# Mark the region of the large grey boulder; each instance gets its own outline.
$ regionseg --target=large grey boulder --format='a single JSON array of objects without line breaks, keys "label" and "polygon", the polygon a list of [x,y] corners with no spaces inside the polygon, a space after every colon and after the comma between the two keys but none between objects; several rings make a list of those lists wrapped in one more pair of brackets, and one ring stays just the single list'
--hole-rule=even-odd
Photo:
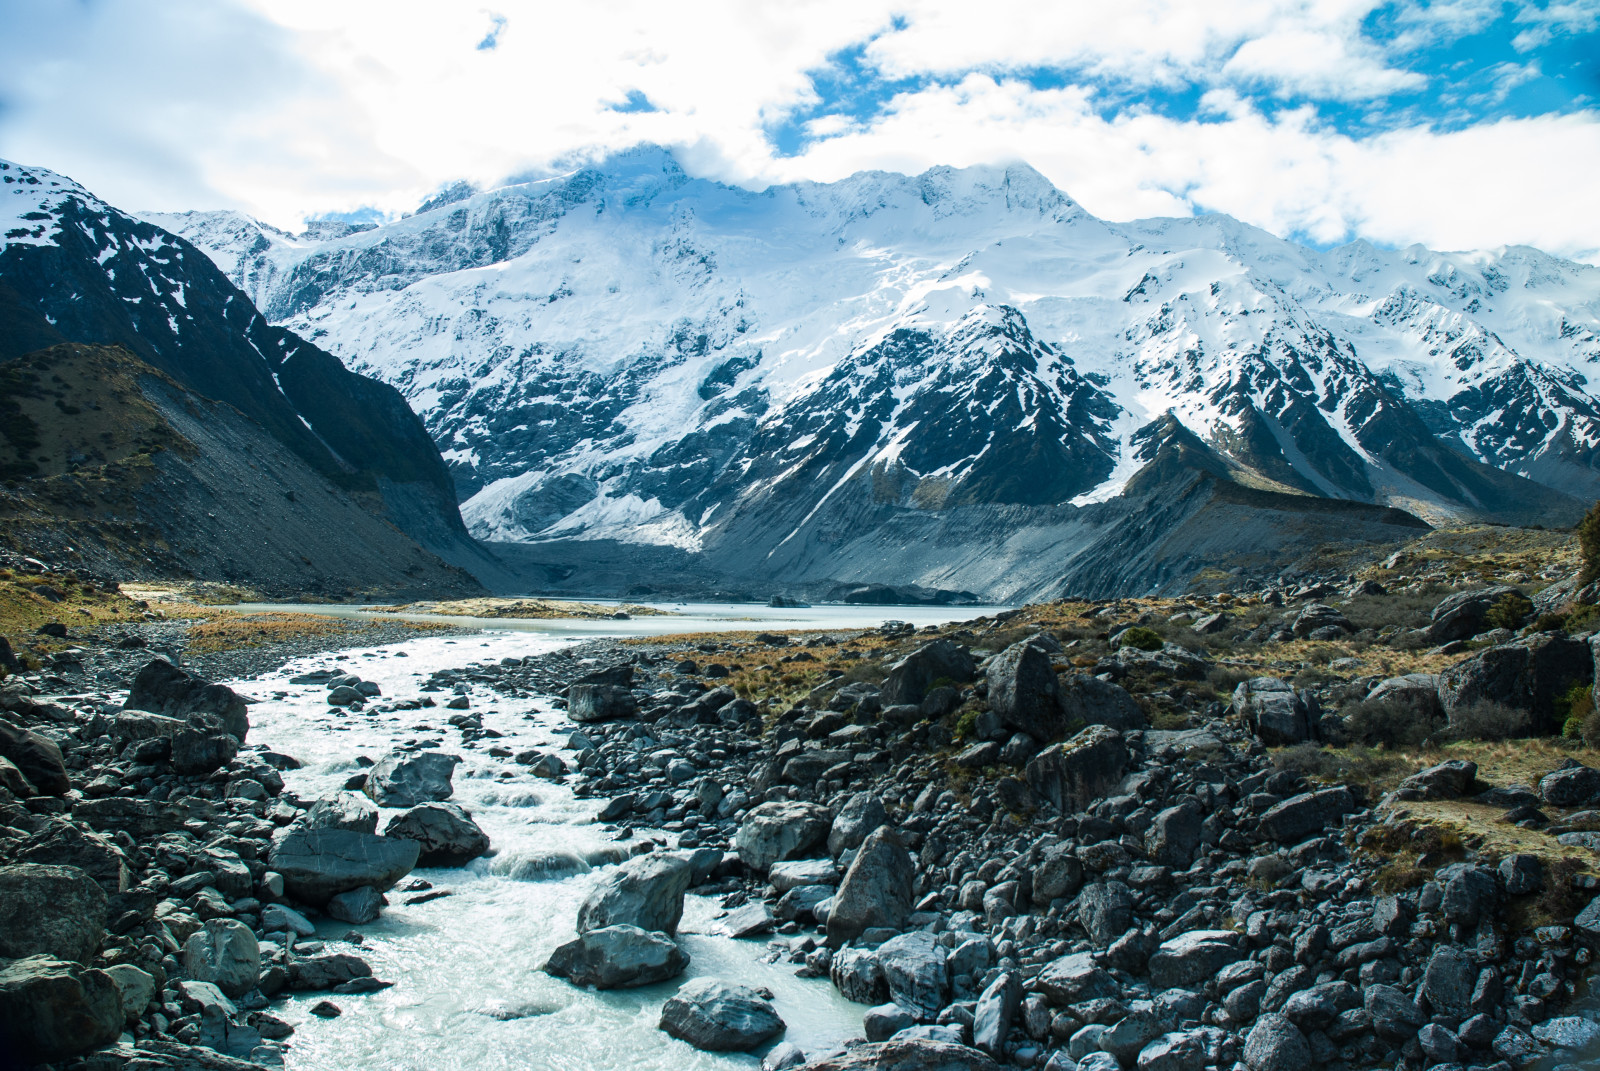
[{"label": "large grey boulder", "polygon": [[1056,1006],[1065,1007],[1099,998],[1121,997],[1121,990],[1115,978],[1106,970],[1098,965],[1093,954],[1087,951],[1061,956],[1047,964],[1038,976],[1035,985]]},{"label": "large grey boulder", "polygon": [[1540,796],[1548,803],[1556,806],[1569,807],[1582,806],[1600,800],[1600,771],[1585,766],[1573,760],[1567,760],[1566,764],[1541,778],[1539,785]]},{"label": "large grey boulder", "polygon": [[183,968],[190,979],[214,984],[226,996],[239,997],[255,988],[261,971],[261,956],[258,942],[249,927],[233,919],[214,918],[190,935],[184,945]]},{"label": "large grey boulder", "polygon": [[1149,961],[1148,968],[1152,986],[1159,989],[1176,988],[1195,988],[1208,981],[1225,967],[1244,957],[1240,946],[1241,934],[1230,930],[1196,930],[1184,933],[1163,942]]},{"label": "large grey boulder", "polygon": [[59,746],[45,736],[0,718],[0,757],[7,758],[42,795],[62,796],[71,786]]},{"label": "large grey boulder", "polygon": [[182,670],[163,659],[155,659],[144,666],[134,680],[124,709],[144,711],[191,722],[195,715],[210,716],[220,720],[222,729],[242,742],[247,739],[249,726],[247,705],[244,698],[225,686],[216,684]]},{"label": "large grey boulder", "polygon": [[847,1000],[864,1004],[880,1004],[888,999],[888,989],[874,950],[846,947],[835,951],[829,966],[829,976],[834,986]]},{"label": "large grey boulder", "polygon": [[638,712],[637,704],[631,692],[626,688],[611,684],[598,683],[594,684],[576,684],[568,689],[568,715],[572,720],[582,723],[591,723],[635,717]]},{"label": "large grey boulder", "polygon": [[340,829],[291,830],[274,843],[269,855],[270,868],[283,876],[287,892],[296,899],[319,906],[326,904],[331,897],[365,885],[379,892],[389,889],[416,866],[422,848],[417,842]]},{"label": "large grey boulder", "polygon": [[111,979],[118,992],[128,1023],[134,1023],[142,1016],[146,1007],[160,990],[152,974],[132,964],[118,964],[103,968],[105,974]]},{"label": "large grey boulder", "polygon": [[1471,1014],[1471,1001],[1479,970],[1477,963],[1466,951],[1456,945],[1440,944],[1435,949],[1426,966],[1419,991],[1427,1000],[1434,1014],[1463,1018]]},{"label": "large grey boulder", "polygon": [[860,847],[836,894],[827,921],[827,943],[836,948],[868,929],[878,927],[901,929],[911,911],[916,873],[907,850],[899,835],[887,826],[882,826],[872,833]]},{"label": "large grey boulder", "polygon": [[1403,780],[1399,787],[1400,799],[1457,799],[1469,794],[1473,786],[1478,768],[1476,764],[1468,760],[1452,759],[1424,769]]},{"label": "large grey boulder", "polygon": [[630,859],[605,876],[585,898],[578,910],[576,929],[581,933],[616,925],[632,925],[645,930],[674,934],[683,912],[684,898],[692,876],[692,869],[687,859],[676,855],[653,853]]},{"label": "large grey boulder", "polygon": [[108,895],[85,871],[73,867],[31,864],[0,867],[0,957],[19,959],[42,954],[58,959],[91,963],[105,936]]},{"label": "large grey boulder", "polygon": [[749,812],[735,835],[735,847],[745,865],[758,872],[764,872],[775,862],[798,857],[815,846],[827,836],[831,827],[831,815],[827,809],[815,804],[793,801],[774,801],[759,805]]},{"label": "large grey boulder", "polygon": [[1060,691],[1049,653],[1028,640],[1009,646],[992,660],[988,668],[988,705],[1003,726],[1029,735],[1040,741],[1050,740],[1062,727]]},{"label": "large grey boulder", "polygon": [[323,907],[324,912],[331,918],[354,925],[364,925],[374,921],[380,916],[383,904],[382,895],[370,885],[364,885],[332,896]]},{"label": "large grey boulder", "polygon": [[1367,701],[1396,703],[1431,716],[1440,712],[1438,691],[1439,674],[1413,673],[1381,680],[1366,696]]},{"label": "large grey boulder", "polygon": [[894,937],[880,945],[874,954],[881,971],[891,1000],[924,1020],[931,1021],[945,1005],[948,994],[948,981],[946,967],[947,951],[932,934],[921,930]]},{"label": "large grey boulder", "polygon": [[567,979],[575,985],[607,989],[635,987],[668,980],[682,973],[691,960],[672,939],[661,933],[653,933],[631,925],[613,925],[589,931],[556,948],[543,968],[549,974]]},{"label": "large grey boulder", "polygon": [[1313,1066],[1311,1049],[1304,1035],[1287,1017],[1279,1013],[1267,1013],[1259,1018],[1247,1037],[1244,1053],[1244,1062],[1251,1071],[1303,1071]]},{"label": "large grey boulder", "polygon": [[1320,710],[1314,697],[1307,693],[1296,692],[1290,684],[1278,678],[1259,677],[1239,684],[1232,695],[1231,712],[1267,746],[1287,746],[1318,739],[1319,733]]},{"label": "large grey boulder", "polygon": [[1081,886],[1084,876],[1084,867],[1074,852],[1072,845],[1064,842],[1048,846],[1040,852],[1038,861],[1033,868],[1032,877],[1031,900],[1038,906],[1047,907],[1054,899],[1073,896]]},{"label": "large grey boulder", "polygon": [[801,886],[814,885],[837,886],[844,876],[832,859],[806,859],[773,864],[768,871],[768,881],[776,892],[781,895]]},{"label": "large grey boulder", "polygon": [[1004,1056],[1004,1046],[1023,995],[1022,982],[1015,972],[1005,971],[993,980],[981,995],[974,1010],[973,1043],[979,1049],[997,1058]]},{"label": "large grey boulder", "polygon": [[1143,710],[1129,692],[1118,684],[1080,673],[1059,678],[1059,702],[1065,726],[1072,729],[1093,725],[1103,725],[1121,732],[1139,731],[1149,727]]},{"label": "large grey boulder", "polygon": [[659,1029],[704,1051],[748,1051],[781,1034],[786,1026],[771,1004],[752,989],[708,979],[696,979],[687,983],[663,1005]]},{"label": "large grey boulder", "polygon": [[846,850],[858,847],[875,830],[887,822],[888,816],[882,801],[874,794],[863,792],[852,795],[834,819],[827,839],[828,853],[836,858]]},{"label": "large grey boulder", "polygon": [[1558,709],[1558,700],[1576,686],[1592,683],[1594,675],[1594,655],[1586,642],[1557,633],[1542,633],[1486,649],[1440,673],[1438,692],[1440,703],[1453,728],[1458,725],[1458,713],[1484,700],[1532,713],[1529,731],[1537,735],[1559,731],[1566,712]]},{"label": "large grey boulder", "polygon": [[880,702],[885,707],[907,704],[920,704],[936,683],[945,682],[956,684],[971,682],[977,669],[969,651],[949,639],[941,639],[922,646],[890,666],[880,694]]},{"label": "large grey boulder", "polygon": [[1260,831],[1269,838],[1285,844],[1298,843],[1330,826],[1337,826],[1345,815],[1357,809],[1354,797],[1345,786],[1336,787],[1305,793],[1284,800],[1268,809],[1260,819]]},{"label": "large grey boulder", "polygon": [[107,837],[68,822],[56,822],[34,834],[16,853],[17,862],[54,866],[75,867],[91,876],[108,895],[126,891],[131,880],[123,850]]},{"label": "large grey boulder", "polygon": [[1130,889],[1120,881],[1111,880],[1085,886],[1078,897],[1077,912],[1079,921],[1097,947],[1104,948],[1121,935],[1132,925],[1134,900]]},{"label": "large grey boulder", "polygon": [[1186,870],[1202,840],[1205,811],[1197,800],[1191,799],[1158,812],[1145,836],[1146,856],[1153,864]]},{"label": "large grey boulder", "polygon": [[1435,643],[1444,643],[1452,640],[1465,639],[1484,631],[1487,625],[1487,612],[1506,595],[1521,594],[1516,588],[1507,584],[1457,593],[1443,599],[1433,610],[1427,631],[1430,640]]},{"label": "large grey boulder", "polygon": [[1096,725],[1082,731],[1063,743],[1047,748],[1027,764],[1026,779],[1036,793],[1065,814],[1084,809],[1116,788],[1128,767],[1131,755],[1121,734],[1114,729]]},{"label": "large grey boulder", "polygon": [[1314,635],[1326,629],[1335,629],[1342,633],[1355,632],[1355,627],[1340,611],[1328,605],[1317,603],[1310,603],[1301,609],[1290,625],[1290,630],[1296,638],[1322,638]]},{"label": "large grey boulder", "polygon": [[88,969],[79,964],[39,954],[0,965],[0,1039],[4,1039],[6,1063],[25,1066],[62,1060],[115,1042],[121,1032],[125,1018],[120,993],[112,979],[101,970]]},{"label": "large grey boulder", "polygon": [[349,790],[342,790],[332,795],[319,799],[312,806],[300,819],[298,825],[308,829],[340,829],[370,834],[376,833],[379,819],[378,809],[368,797]]},{"label": "large grey boulder", "polygon": [[460,756],[438,752],[422,752],[413,754],[393,754],[378,762],[370,771],[363,791],[381,807],[412,807],[422,803],[443,801],[453,794],[452,776],[455,766],[462,761]]},{"label": "large grey boulder", "polygon": [[985,1053],[965,1045],[934,1039],[896,1036],[885,1042],[861,1044],[805,1064],[805,1071],[999,1071],[999,1065]]},{"label": "large grey boulder", "polygon": [[214,723],[208,724],[197,717],[197,723],[179,730],[171,737],[171,762],[175,771],[186,776],[197,776],[211,773],[230,763],[238,755],[240,740]]},{"label": "large grey boulder", "polygon": [[430,867],[450,867],[459,866],[486,853],[490,846],[490,839],[473,820],[469,812],[458,804],[434,802],[419,805],[390,820],[384,831],[385,836],[415,841],[422,847],[418,865]]}]

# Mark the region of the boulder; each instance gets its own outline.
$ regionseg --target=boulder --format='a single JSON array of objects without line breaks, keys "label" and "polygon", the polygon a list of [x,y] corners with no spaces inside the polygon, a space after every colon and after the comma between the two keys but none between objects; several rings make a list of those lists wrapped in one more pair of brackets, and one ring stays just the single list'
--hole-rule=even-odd
[{"label": "boulder", "polygon": [[805,1071],[999,1071],[999,1065],[985,1053],[964,1045],[933,1039],[895,1037],[885,1042],[856,1045],[840,1053],[809,1062],[805,1066]]},{"label": "boulder", "polygon": [[299,819],[299,826],[309,829],[339,829],[369,834],[376,834],[379,817],[377,808],[368,797],[349,790],[343,790],[319,800]]},{"label": "boulder", "polygon": [[269,903],[261,912],[261,929],[266,933],[277,931],[292,933],[300,937],[311,937],[315,932],[315,926],[299,912],[283,905]]},{"label": "boulder", "polygon": [[594,723],[635,717],[638,712],[637,704],[631,692],[626,688],[613,684],[598,683],[594,684],[575,684],[568,689],[568,716],[574,721],[582,723]]},{"label": "boulder", "polygon": [[111,979],[118,992],[126,1019],[130,1023],[135,1022],[142,1016],[146,1007],[160,990],[154,977],[148,972],[131,964],[117,964],[103,969],[105,974]]},{"label": "boulder", "polygon": [[1225,967],[1243,958],[1240,933],[1229,930],[1193,930],[1164,941],[1149,961],[1148,968],[1152,986],[1160,989],[1175,988],[1196,988],[1208,981]]},{"label": "boulder", "polygon": [[759,805],[750,811],[740,826],[735,837],[735,847],[744,864],[758,872],[764,872],[775,862],[798,857],[821,842],[830,831],[832,820],[828,809],[815,804],[794,801],[774,801]]},{"label": "boulder", "polygon": [[1471,793],[1477,771],[1477,765],[1471,761],[1457,759],[1445,761],[1425,769],[1403,780],[1398,788],[1402,798],[1432,800],[1461,798]]},{"label": "boulder", "polygon": [[1072,813],[1084,809],[1116,788],[1131,761],[1131,755],[1121,733],[1108,727],[1095,725],[1082,731],[1063,743],[1049,747],[1028,763],[1026,773],[1028,783],[1038,795],[1064,813]]},{"label": "boulder", "polygon": [[1539,795],[1548,803],[1555,806],[1568,807],[1584,806],[1600,799],[1600,771],[1582,765],[1573,760],[1568,760],[1566,764],[1541,778],[1539,785]]},{"label": "boulder", "polygon": [[1032,903],[1046,908],[1054,899],[1073,896],[1083,884],[1084,868],[1069,843],[1058,843],[1043,849],[1033,869],[1031,895]]},{"label": "boulder", "polygon": [[347,953],[324,953],[310,956],[297,956],[290,959],[287,968],[287,988],[295,992],[318,991],[349,983],[359,978],[372,978],[372,970],[369,964],[357,956]]},{"label": "boulder", "polygon": [[1451,944],[1440,944],[1435,949],[1426,966],[1419,991],[1427,1000],[1434,1014],[1463,1018],[1471,1014],[1471,1001],[1479,970],[1477,964],[1465,950]]},{"label": "boulder", "polygon": [[227,765],[238,754],[240,742],[237,737],[219,728],[203,725],[186,726],[171,737],[171,762],[176,772],[189,776],[209,774]]},{"label": "boulder", "polygon": [[189,724],[186,720],[142,711],[136,711],[125,708],[116,715],[112,729],[112,733],[119,746],[124,747],[131,743],[149,740],[169,739],[177,732]]},{"label": "boulder", "polygon": [[1079,922],[1089,934],[1090,939],[1097,947],[1105,948],[1132,925],[1134,900],[1130,889],[1121,882],[1113,880],[1088,885],[1084,887],[1077,900],[1077,911]]},{"label": "boulder", "polygon": [[365,793],[381,807],[412,807],[422,803],[444,801],[453,794],[452,776],[455,766],[462,761],[460,756],[436,752],[421,752],[410,754],[391,754],[370,769],[364,788]]},{"label": "boulder", "polygon": [[1333,607],[1318,603],[1311,603],[1304,606],[1291,623],[1290,630],[1296,638],[1305,639],[1324,629],[1336,629],[1342,633],[1350,633],[1355,631],[1355,626],[1339,611]]},{"label": "boulder", "polygon": [[233,919],[214,918],[190,935],[184,945],[183,963],[185,973],[190,979],[213,984],[227,997],[239,997],[255,988],[261,971],[261,955],[258,943],[250,928]]},{"label": "boulder", "polygon": [[1450,667],[1440,674],[1438,692],[1441,706],[1454,727],[1459,711],[1485,700],[1532,713],[1530,731],[1538,735],[1560,731],[1566,712],[1557,709],[1559,699],[1576,686],[1593,683],[1594,657],[1588,644],[1560,633],[1541,633],[1487,649]]},{"label": "boulder", "polygon": [[0,787],[18,799],[24,799],[40,795],[38,789],[27,780],[20,770],[10,759],[0,756]]},{"label": "boulder", "polygon": [[6,1043],[5,1063],[23,1066],[62,1060],[115,1042],[123,1028],[125,1014],[118,988],[106,973],[44,955],[36,955],[0,965],[0,1035]]},{"label": "boulder", "polygon": [[247,739],[249,727],[247,703],[233,690],[188,673],[163,659],[156,659],[146,664],[135,679],[123,708],[145,711],[187,721],[194,715],[209,715],[219,720],[224,731],[242,742]]},{"label": "boulder", "polygon": [[681,856],[659,853],[636,856],[604,876],[585,898],[578,910],[576,928],[580,934],[614,925],[631,925],[647,931],[674,934],[683,912],[684,899],[692,874],[690,863]]},{"label": "boulder", "polygon": [[881,800],[875,795],[863,792],[850,797],[833,821],[827,840],[829,854],[836,857],[849,849],[859,847],[869,834],[888,821],[887,812]]},{"label": "boulder", "polygon": [[1045,994],[1052,1004],[1058,1007],[1065,1007],[1102,998],[1119,998],[1122,990],[1110,972],[1096,964],[1093,953],[1081,952],[1061,956],[1047,964],[1037,977],[1034,987]]},{"label": "boulder", "polygon": [[1119,685],[1085,674],[1072,674],[1059,678],[1059,702],[1065,725],[1069,730],[1094,725],[1103,725],[1122,733],[1147,729],[1148,723],[1143,710],[1129,692]]},{"label": "boulder", "polygon": [[[829,977],[835,987],[847,1000],[864,1004],[880,1004],[888,998],[888,988],[874,950],[846,947],[835,951],[829,965]],[[1595,902],[1600,906],[1600,898]]]},{"label": "boulder", "polygon": [[1285,844],[1295,844],[1340,823],[1343,816],[1358,809],[1354,797],[1345,786],[1336,787],[1300,794],[1272,806],[1260,817],[1260,831],[1269,838]]},{"label": "boulder", "polygon": [[1057,735],[1063,725],[1060,691],[1049,654],[1031,642],[1023,641],[1008,647],[993,659],[988,668],[988,705],[1003,726],[1029,735],[1040,741],[1046,741]]},{"label": "boulder", "polygon": [[415,841],[422,847],[418,865],[432,867],[457,867],[486,853],[490,846],[490,839],[472,819],[470,813],[457,804],[432,802],[418,805],[389,821],[384,830],[384,836]]},{"label": "boulder", "polygon": [[364,925],[374,921],[379,917],[383,904],[383,896],[368,884],[331,896],[323,907],[324,912],[333,919],[355,925]]},{"label": "boulder", "polygon": [[1193,859],[1194,853],[1201,843],[1203,823],[1206,815],[1198,801],[1192,799],[1158,812],[1145,836],[1146,856],[1152,863],[1177,869],[1187,869]]},{"label": "boulder", "polygon": [[295,898],[320,907],[334,896],[366,885],[379,892],[386,891],[416,866],[422,848],[417,842],[340,829],[291,830],[274,843],[269,855],[270,868],[283,876],[286,891]]},{"label": "boulder", "polygon": [[940,682],[961,683],[971,682],[977,669],[969,651],[952,640],[940,639],[918,648],[890,666],[881,690],[880,701],[883,707],[920,704],[930,690]]},{"label": "boulder", "polygon": [[0,957],[19,959],[43,954],[55,959],[91,963],[106,933],[107,893],[86,872],[73,867],[30,864],[0,867]]},{"label": "boulder", "polygon": [[889,1003],[870,1008],[863,1014],[863,1030],[868,1042],[879,1042],[888,1040],[901,1031],[917,1024],[914,1015],[895,1004]]},{"label": "boulder", "polygon": [[633,925],[612,925],[589,931],[556,948],[543,968],[549,974],[567,979],[575,985],[607,989],[635,987],[668,980],[681,974],[691,960],[667,935],[647,931]]},{"label": "boulder", "polygon": [[66,793],[71,785],[59,747],[45,736],[4,720],[0,720],[0,756],[9,760],[27,780],[43,795],[60,796]]},{"label": "boulder", "polygon": [[838,886],[843,876],[832,859],[808,859],[774,864],[768,870],[768,880],[776,892],[781,895],[795,888],[808,885]]},{"label": "boulder", "polygon": [[1272,747],[1289,746],[1319,738],[1320,710],[1315,699],[1308,693],[1296,692],[1289,683],[1274,677],[1259,677],[1239,684],[1233,693],[1231,711],[1262,743]]},{"label": "boulder", "polygon": [[912,909],[916,871],[901,837],[887,826],[880,826],[862,844],[838,889],[827,919],[827,944],[836,948],[870,928],[901,929]]},{"label": "boulder", "polygon": [[997,1058],[1004,1056],[1004,1046],[1023,995],[1023,985],[1015,972],[1005,970],[982,991],[974,1011],[973,1042],[975,1047]]},{"label": "boulder", "polygon": [[1259,1018],[1247,1037],[1243,1057],[1249,1071],[1303,1071],[1314,1066],[1310,1047],[1304,1035],[1287,1017],[1279,1013],[1266,1013]]},{"label": "boulder", "polygon": [[1427,631],[1430,641],[1437,644],[1473,637],[1486,629],[1488,611],[1504,596],[1521,593],[1515,588],[1507,584],[1457,593],[1445,598],[1433,610]]},{"label": "boulder", "polygon": [[892,1001],[926,1021],[931,1021],[945,1005],[948,994],[946,964],[947,952],[934,935],[922,930],[895,936],[881,945],[875,952],[875,958],[882,971],[889,996]]},{"label": "boulder", "polygon": [[769,1001],[747,987],[726,984],[712,979],[695,979],[685,984],[663,1005],[659,1029],[704,1051],[748,1051],[781,1034],[786,1026]]},{"label": "boulder", "polygon": [[107,837],[67,822],[55,822],[36,833],[16,853],[17,862],[50,866],[71,867],[84,871],[109,895],[127,891],[130,876],[123,850]]},{"label": "boulder", "polygon": [[1440,713],[1438,690],[1439,674],[1414,673],[1385,679],[1372,688],[1365,698],[1370,702],[1389,702],[1403,705],[1413,710],[1429,715]]}]

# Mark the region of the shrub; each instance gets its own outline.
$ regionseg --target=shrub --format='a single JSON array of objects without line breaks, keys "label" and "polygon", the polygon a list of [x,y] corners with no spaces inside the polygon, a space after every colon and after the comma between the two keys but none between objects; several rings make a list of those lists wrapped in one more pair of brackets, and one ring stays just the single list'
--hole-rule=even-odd
[{"label": "shrub", "polygon": [[1532,631],[1541,633],[1546,632],[1560,631],[1566,627],[1568,619],[1567,615],[1560,613],[1545,613],[1536,618],[1531,627]]},{"label": "shrub", "polygon": [[1600,605],[1585,605],[1576,607],[1567,613],[1564,627],[1570,632],[1580,632],[1600,629]]},{"label": "shrub", "polygon": [[1530,712],[1488,700],[1481,700],[1456,710],[1451,722],[1451,734],[1460,739],[1487,740],[1501,740],[1528,735],[1531,723]]},{"label": "shrub", "polygon": [[1600,501],[1597,501],[1587,512],[1577,526],[1577,533],[1580,546],[1581,568],[1579,583],[1585,585],[1600,578]]},{"label": "shrub", "polygon": [[1344,731],[1350,740],[1373,747],[1397,748],[1418,746],[1444,729],[1444,722],[1426,707],[1394,699],[1353,701],[1341,709]]},{"label": "shrub", "polygon": [[1249,667],[1214,665],[1207,673],[1207,680],[1219,695],[1230,697],[1238,685],[1257,676],[1258,672]]},{"label": "shrub", "polygon": [[1516,631],[1533,611],[1533,605],[1530,599],[1518,592],[1508,592],[1493,604],[1485,614],[1486,623],[1495,628],[1503,628]]},{"label": "shrub", "polygon": [[1134,626],[1125,630],[1116,637],[1116,644],[1117,648],[1129,646],[1146,651],[1156,651],[1161,650],[1164,644],[1162,637],[1153,630],[1142,626]]}]

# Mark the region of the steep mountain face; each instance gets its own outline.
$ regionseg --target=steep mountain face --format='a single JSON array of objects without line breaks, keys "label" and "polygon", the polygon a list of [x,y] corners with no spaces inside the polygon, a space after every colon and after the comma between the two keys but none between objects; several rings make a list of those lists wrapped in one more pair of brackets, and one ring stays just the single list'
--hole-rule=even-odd
[{"label": "steep mountain face", "polygon": [[246,584],[274,596],[443,596],[481,591],[469,575],[448,565],[357,502],[260,425],[229,405],[202,397],[120,348],[61,344],[0,362],[0,543],[15,551],[130,579],[189,577]]},{"label": "steep mountain face", "polygon": [[[1135,435],[1169,413],[1229,468],[1228,485],[1404,509],[1420,517],[1560,523],[1600,492],[1600,408],[1584,376],[1600,362],[1600,270],[1520,248],[1469,254],[1379,250],[1361,243],[1326,252],[1304,249],[1222,216],[1112,224],[1094,218],[1028,167],[936,169],[915,177],[867,172],[833,184],[798,183],[756,193],[687,177],[667,153],[645,148],[557,178],[441,197],[412,216],[378,228],[286,235],[229,212],[148,217],[202,247],[268,316],[402,391],[441,447],[473,534],[496,541],[606,540],[680,548],[746,576],[856,575],[836,549],[897,525],[944,524],[964,510],[1081,511],[1117,498],[1146,463]],[[950,570],[932,567],[892,582],[925,583]]]},{"label": "steep mountain face", "polygon": [[431,549],[471,566],[484,554],[465,534],[447,471],[425,428],[393,387],[348,371],[336,358],[285,329],[272,326],[208,258],[183,239],[114,209],[66,178],[48,171],[0,162],[0,360],[66,341],[120,346],[198,396],[228,403],[256,422],[304,464]]}]

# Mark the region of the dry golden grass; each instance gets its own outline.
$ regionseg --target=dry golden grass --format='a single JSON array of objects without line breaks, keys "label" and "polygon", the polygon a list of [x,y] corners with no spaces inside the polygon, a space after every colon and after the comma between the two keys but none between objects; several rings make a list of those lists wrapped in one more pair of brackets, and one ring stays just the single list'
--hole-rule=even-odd
[{"label": "dry golden grass", "polygon": [[[72,642],[39,635],[37,630],[47,623],[58,622],[67,626],[70,635],[111,623],[142,620],[142,611],[132,599],[123,594],[103,591],[80,584],[72,574],[12,574],[0,571],[0,635],[6,636],[16,650],[42,653],[70,646]],[[40,591],[48,590],[64,597],[54,602]]]},{"label": "dry golden grass", "polygon": [[[284,612],[267,612],[242,614],[227,610],[205,609],[189,616],[190,623],[187,633],[190,650],[201,654],[268,646],[307,638],[329,636],[356,637],[376,626],[362,620],[321,615]],[[383,622],[387,625],[396,623],[423,632],[450,628],[434,622]]]}]

